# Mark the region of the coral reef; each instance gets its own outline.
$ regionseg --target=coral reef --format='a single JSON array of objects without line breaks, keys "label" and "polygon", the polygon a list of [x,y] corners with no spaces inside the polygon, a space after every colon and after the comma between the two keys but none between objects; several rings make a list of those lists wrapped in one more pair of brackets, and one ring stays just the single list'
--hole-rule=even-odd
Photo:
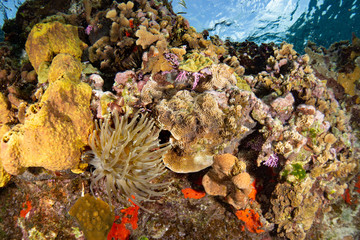
[{"label": "coral reef", "polygon": [[[29,33],[27,42],[15,44],[5,43],[0,45],[0,166],[0,201],[5,205],[0,210],[0,239],[38,238],[49,239],[82,239],[90,236],[91,226],[83,226],[90,218],[102,230],[100,238],[169,239],[357,239],[359,235],[359,136],[359,98],[360,40],[354,36],[353,41],[336,43],[327,49],[309,43],[305,55],[299,55],[289,43],[258,45],[252,42],[233,43],[204,32],[198,33],[183,16],[175,14],[168,1],[151,1],[139,0],[120,2],[83,0],[64,3],[64,9],[56,15],[38,12],[40,17],[28,16],[27,8],[16,19],[24,33]],[[111,212],[104,226],[101,220],[97,202],[88,192],[108,201],[107,211]],[[28,57],[14,53],[25,47]],[[71,212],[79,222],[66,214],[74,202]],[[81,199],[74,203],[80,194],[87,199],[88,205]],[[7,39],[12,40],[15,33],[7,32]],[[43,0],[35,0],[34,7]],[[75,213],[78,206],[82,212]]]},{"label": "coral reef", "polygon": [[[162,99],[156,107],[156,114],[158,119],[165,129],[171,131],[173,149],[166,154],[164,158],[164,163],[172,170],[176,172],[193,172],[201,170],[211,165],[213,155],[227,147],[230,153],[236,147],[236,143],[250,133],[251,128],[255,126],[255,122],[250,117],[250,112],[256,103],[249,100],[253,97],[250,92],[239,90],[231,89],[226,92],[215,92],[215,91],[193,94],[186,90],[178,91],[170,100]],[[230,104],[227,103],[234,97]]]},{"label": "coral reef", "polygon": [[[318,78],[327,80],[327,86],[333,90],[336,98],[350,103],[356,101],[357,104],[360,101],[358,97],[359,93],[357,81],[359,80],[359,59],[360,54],[359,47],[359,39],[354,34],[353,36],[351,45],[348,40],[333,44],[327,49],[317,46],[310,41],[304,51],[309,55],[311,65],[315,72],[315,74]],[[346,94],[350,95],[350,98],[345,95]]]}]

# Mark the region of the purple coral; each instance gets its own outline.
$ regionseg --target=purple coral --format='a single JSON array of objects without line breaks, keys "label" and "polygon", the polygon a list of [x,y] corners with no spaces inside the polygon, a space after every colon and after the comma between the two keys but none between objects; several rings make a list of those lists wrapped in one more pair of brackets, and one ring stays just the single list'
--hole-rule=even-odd
[{"label": "purple coral", "polygon": [[165,59],[171,63],[173,67],[173,68],[177,69],[180,63],[179,64],[178,56],[176,54],[172,53],[165,53],[164,55]]},{"label": "purple coral", "polygon": [[275,154],[271,154],[267,160],[262,164],[269,167],[277,167],[278,161],[278,156]]},{"label": "purple coral", "polygon": [[94,27],[93,25],[88,25],[85,30],[85,33],[88,35],[90,35],[91,31],[95,28]]},{"label": "purple coral", "polygon": [[194,80],[193,87],[192,85],[192,90],[194,90],[198,84],[200,79],[200,77],[204,77],[204,74],[197,72],[192,73],[190,72],[184,71],[180,71],[180,72],[176,78],[175,81],[178,82],[185,82],[185,81],[189,75],[193,76]]},{"label": "purple coral", "polygon": [[198,72],[196,72],[191,75],[194,77],[194,81],[192,89],[193,90],[195,89],[199,81],[200,77],[204,77],[204,75]]},{"label": "purple coral", "polygon": [[184,82],[187,78],[187,77],[189,74],[189,72],[185,71],[181,71],[178,75],[175,80],[177,82]]}]

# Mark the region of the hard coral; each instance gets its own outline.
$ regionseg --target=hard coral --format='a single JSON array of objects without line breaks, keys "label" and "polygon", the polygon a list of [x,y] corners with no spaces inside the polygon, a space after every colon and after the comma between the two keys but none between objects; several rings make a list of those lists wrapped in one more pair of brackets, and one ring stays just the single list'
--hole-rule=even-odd
[{"label": "hard coral", "polygon": [[352,96],[356,95],[360,95],[359,94],[356,88],[356,82],[359,81],[360,77],[360,67],[355,67],[354,71],[350,73],[339,73],[337,81],[341,84],[340,85],[344,87],[345,93],[346,93]]},{"label": "hard coral", "polygon": [[116,196],[121,201],[126,203],[125,199],[121,199],[118,192],[126,198],[135,197],[134,202],[137,206],[139,201],[148,200],[153,196],[160,196],[169,190],[165,189],[170,183],[164,183],[152,184],[151,180],[161,175],[166,171],[165,167],[162,163],[162,155],[171,147],[166,143],[160,144],[158,139],[159,131],[154,125],[154,121],[148,118],[147,114],[140,114],[136,113],[134,118],[128,123],[129,117],[128,112],[119,119],[118,113],[114,112],[112,117],[113,127],[109,118],[104,121],[100,120],[96,125],[96,129],[89,137],[89,144],[96,157],[89,162],[96,167],[93,173],[91,187],[93,192],[94,185],[104,178],[109,203],[111,203],[111,197]]},{"label": "hard coral", "polygon": [[190,54],[187,59],[187,60],[182,62],[179,67],[180,70],[184,70],[190,72],[197,72],[204,68],[211,66],[213,63],[213,62],[210,58],[206,57],[203,55],[195,52],[195,53]]},{"label": "hard coral", "polygon": [[152,45],[149,50],[149,52],[145,52],[143,56],[143,72],[150,72],[151,70],[152,74],[154,74],[159,72],[162,71],[162,72],[171,71],[173,68],[169,61],[165,58],[164,54],[167,49],[167,41],[163,38],[160,39],[162,40],[157,41],[156,46]]},{"label": "hard coral", "polygon": [[206,138],[215,140],[211,147],[220,142],[217,130],[223,123],[223,113],[217,105],[216,99],[210,93],[205,93],[194,98],[191,96],[190,91],[178,91],[169,101],[164,99],[156,107],[159,121],[164,125],[164,129],[169,130],[176,141],[175,144],[183,148],[179,156],[176,152],[172,150],[164,156],[164,164],[173,171],[185,173],[188,172],[195,172],[204,169],[212,164],[212,155],[207,148],[211,148],[204,144]]},{"label": "hard coral", "polygon": [[[155,107],[157,118],[164,127],[164,129],[170,131],[171,135],[171,142],[173,149],[166,154],[164,158],[164,164],[173,171],[181,173],[196,172],[211,166],[213,157],[217,153],[226,148],[229,153],[236,145],[239,139],[245,138],[256,124],[249,115],[251,110],[253,112],[261,107],[254,108],[256,103],[262,104],[252,93],[234,88],[224,91],[206,91],[202,93],[192,92],[185,90],[180,90],[169,99],[162,99]],[[152,92],[152,97],[156,94]]]},{"label": "hard coral", "polygon": [[233,155],[228,153],[226,154],[219,154],[214,157],[214,163],[211,170],[203,176],[202,183],[206,192],[210,195],[225,197],[226,202],[233,206],[234,208],[239,209],[243,208],[247,205],[248,201],[248,196],[251,191],[251,179],[249,174],[245,171],[246,165],[244,161],[240,160]]},{"label": "hard coral", "polygon": [[140,26],[138,31],[135,34],[138,38],[136,42],[137,45],[141,45],[143,49],[146,49],[148,46],[157,41],[160,39],[160,35],[155,35],[150,32],[147,31],[145,26]]}]

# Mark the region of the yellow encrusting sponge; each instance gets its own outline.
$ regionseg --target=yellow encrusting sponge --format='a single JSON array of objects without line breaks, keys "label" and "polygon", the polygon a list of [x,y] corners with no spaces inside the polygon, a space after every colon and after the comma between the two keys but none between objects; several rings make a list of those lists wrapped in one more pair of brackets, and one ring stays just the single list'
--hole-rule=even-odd
[{"label": "yellow encrusting sponge", "polygon": [[103,201],[99,198],[96,198],[89,194],[84,194],[86,195],[78,199],[69,211],[70,215],[76,218],[87,240],[93,240],[106,239],[109,232],[115,219],[115,214],[107,203]]}]

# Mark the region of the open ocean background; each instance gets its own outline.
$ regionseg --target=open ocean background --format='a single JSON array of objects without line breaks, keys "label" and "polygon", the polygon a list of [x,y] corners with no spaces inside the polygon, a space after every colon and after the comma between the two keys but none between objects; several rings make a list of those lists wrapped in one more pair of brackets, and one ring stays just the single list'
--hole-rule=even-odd
[{"label": "open ocean background", "polygon": [[[211,35],[217,35],[224,39],[228,39],[241,42],[246,40],[253,41],[257,43],[267,43],[271,42],[280,43],[284,41],[291,43],[298,52],[303,53],[304,47],[309,40],[325,47],[329,47],[333,43],[342,40],[351,40],[352,34],[353,33],[360,37],[360,0],[185,0],[186,8],[177,0],[173,0],[174,12],[187,12],[181,14],[199,31],[208,30]],[[25,0],[1,0],[0,7],[0,26],[2,26],[5,19],[15,18],[18,6]],[[0,33],[0,40],[3,40],[3,33]]]}]

